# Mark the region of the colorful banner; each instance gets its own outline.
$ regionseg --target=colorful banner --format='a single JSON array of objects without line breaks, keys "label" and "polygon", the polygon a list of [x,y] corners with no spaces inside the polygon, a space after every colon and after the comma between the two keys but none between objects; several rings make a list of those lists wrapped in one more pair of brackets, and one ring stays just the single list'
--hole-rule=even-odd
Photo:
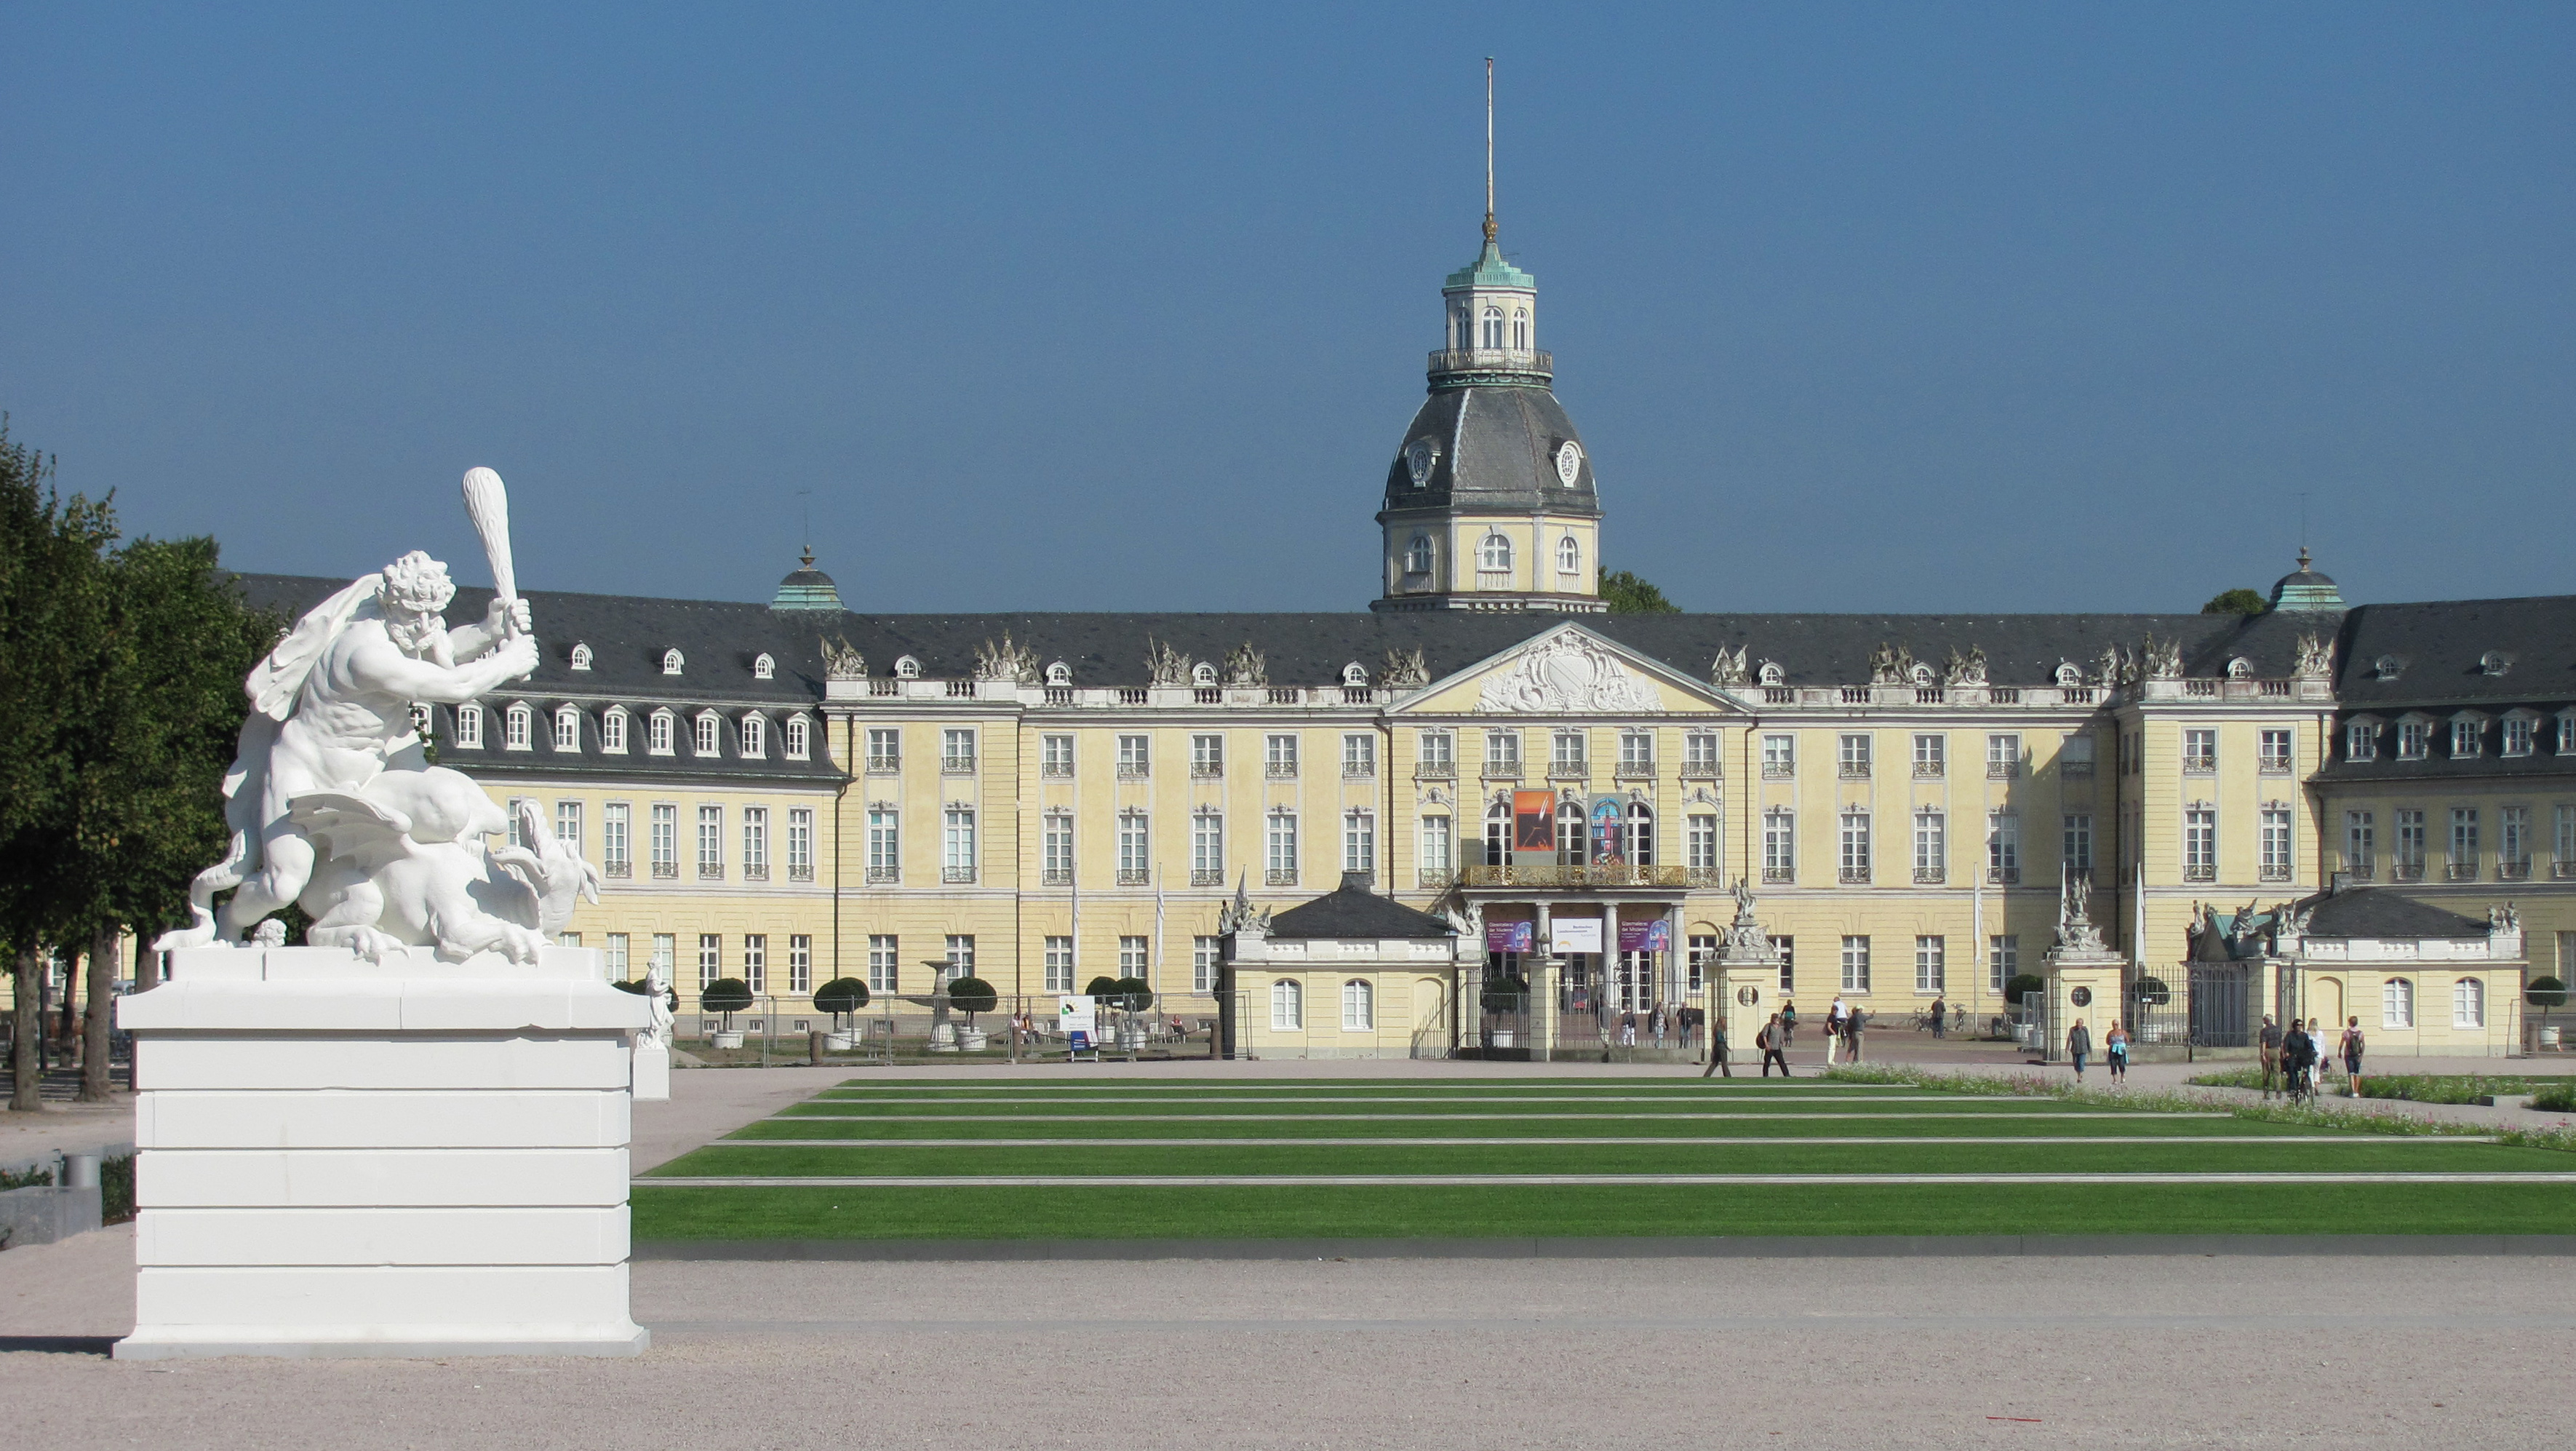
[{"label": "colorful banner", "polygon": [[1545,853],[1551,861],[1556,850],[1555,827],[1555,797],[1546,790],[1513,792],[1514,848],[1516,854]]},{"label": "colorful banner", "polygon": [[1646,920],[1622,920],[1618,930],[1619,950],[1623,952],[1649,951],[1670,952],[1672,944],[1669,919],[1661,918]]},{"label": "colorful banner", "polygon": [[1621,798],[1606,794],[1593,797],[1589,809],[1592,862],[1606,866],[1623,865],[1626,860],[1625,803]]},{"label": "colorful banner", "polygon": [[1551,923],[1551,951],[1557,953],[1601,953],[1604,949],[1603,921],[1596,917],[1555,918]]},{"label": "colorful banner", "polygon": [[1486,925],[1487,951],[1498,953],[1527,953],[1533,951],[1534,925],[1531,921],[1505,922],[1488,921]]}]

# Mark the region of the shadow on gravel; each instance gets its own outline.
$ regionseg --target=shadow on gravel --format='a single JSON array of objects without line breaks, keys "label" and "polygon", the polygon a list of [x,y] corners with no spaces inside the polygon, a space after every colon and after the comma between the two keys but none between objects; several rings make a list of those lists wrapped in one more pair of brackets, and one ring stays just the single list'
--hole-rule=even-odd
[{"label": "shadow on gravel", "polygon": [[0,1354],[19,1353],[109,1356],[119,1336],[24,1336],[0,1335]]}]

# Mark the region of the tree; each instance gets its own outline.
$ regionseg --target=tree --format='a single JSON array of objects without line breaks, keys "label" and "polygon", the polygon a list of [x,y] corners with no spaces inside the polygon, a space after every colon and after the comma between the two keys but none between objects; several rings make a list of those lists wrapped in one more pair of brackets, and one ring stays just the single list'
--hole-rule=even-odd
[{"label": "tree", "polygon": [[973,1027],[975,1017],[980,1013],[992,1011],[998,1003],[998,993],[992,985],[981,979],[969,976],[951,980],[946,987],[951,1006],[966,1015],[969,1028]]},{"label": "tree", "polygon": [[2239,587],[2226,590],[2210,599],[2201,609],[2200,613],[2211,615],[2235,615],[2251,617],[2265,613],[2269,607],[2268,599],[2254,589]]},{"label": "tree", "polygon": [[722,1015],[724,1030],[730,1031],[730,1017],[733,1013],[749,1009],[755,1001],[754,994],[746,981],[739,978],[722,978],[709,983],[700,992],[701,1013],[711,1011]]},{"label": "tree", "polygon": [[1681,609],[1669,600],[1657,586],[1629,571],[1613,571],[1605,568],[1598,571],[1598,592],[1612,614],[1678,614]]},{"label": "tree", "polygon": [[[814,993],[813,1001],[818,1010],[837,1017],[858,1011],[870,1002],[870,992],[865,983],[857,979],[844,977],[830,980]],[[952,982],[952,998],[955,989]]]}]

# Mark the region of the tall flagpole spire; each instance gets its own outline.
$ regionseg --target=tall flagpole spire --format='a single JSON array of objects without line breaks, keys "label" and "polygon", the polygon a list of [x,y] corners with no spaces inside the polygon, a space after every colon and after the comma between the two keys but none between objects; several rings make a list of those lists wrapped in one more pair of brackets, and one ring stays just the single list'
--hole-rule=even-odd
[{"label": "tall flagpole spire", "polygon": [[1486,59],[1487,83],[1486,108],[1486,158],[1484,238],[1488,244],[1494,243],[1497,235],[1494,200],[1494,59],[1489,55]]}]

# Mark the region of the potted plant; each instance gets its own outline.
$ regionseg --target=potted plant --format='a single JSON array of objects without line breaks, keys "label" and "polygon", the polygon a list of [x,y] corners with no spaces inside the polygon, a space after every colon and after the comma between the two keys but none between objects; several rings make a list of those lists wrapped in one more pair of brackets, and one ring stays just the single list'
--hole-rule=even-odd
[{"label": "potted plant", "polygon": [[833,1016],[836,1028],[825,1038],[829,1051],[850,1051],[855,1045],[856,1033],[841,1028],[839,1022],[844,1015],[853,1014],[867,1006],[870,1000],[869,988],[857,979],[842,977],[828,982],[815,992],[813,1000],[816,1009]]},{"label": "potted plant", "polygon": [[2566,983],[2553,976],[2544,976],[2533,980],[2526,986],[2525,999],[2527,1005],[2542,1009],[2543,1021],[2538,1033],[2538,1046],[2545,1049],[2558,1048],[2561,1042],[2561,1029],[2548,1022],[2549,1012],[2566,1003],[2567,993]]},{"label": "potted plant", "polygon": [[721,1028],[708,1036],[711,1046],[717,1049],[740,1049],[744,1043],[744,1034],[733,1028],[730,1020],[733,1013],[749,1009],[756,1001],[748,983],[738,978],[723,978],[710,983],[700,992],[701,1015],[711,1012],[720,1015]]},{"label": "potted plant", "polygon": [[1151,1007],[1154,996],[1151,985],[1141,978],[1119,978],[1112,986],[1116,1004],[1123,1015],[1119,1038],[1120,1046],[1131,1049],[1142,1046],[1146,1033],[1145,1027],[1137,1018]]},{"label": "potted plant", "polygon": [[[1507,1017],[1516,1016],[1526,1011],[1531,988],[1526,979],[1510,974],[1485,979],[1479,997],[1481,1009],[1488,1014]],[[1506,1049],[1516,1046],[1515,1030],[1510,1027],[1495,1027],[1487,1030],[1487,1046]]]},{"label": "potted plant", "polygon": [[966,1015],[967,1026],[959,1036],[959,1050],[969,1052],[982,1051],[987,1047],[989,1039],[985,1031],[975,1026],[975,1017],[981,1013],[992,1011],[998,1004],[998,993],[993,986],[981,979],[970,976],[953,979],[946,987],[951,1007]]}]

